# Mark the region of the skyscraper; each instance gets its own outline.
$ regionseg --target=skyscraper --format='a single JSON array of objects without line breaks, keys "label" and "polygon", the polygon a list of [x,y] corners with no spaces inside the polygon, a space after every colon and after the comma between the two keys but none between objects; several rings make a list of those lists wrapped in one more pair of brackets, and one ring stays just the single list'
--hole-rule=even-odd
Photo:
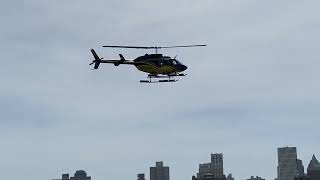
[{"label": "skyscraper", "polygon": [[297,152],[296,147],[285,147],[281,148],[278,148],[278,165],[277,169],[278,175],[277,180],[294,180],[294,178],[298,173],[297,156]]},{"label": "skyscraper", "polygon": [[163,162],[156,162],[156,167],[150,167],[150,180],[169,180],[169,167],[165,166],[163,166]]},{"label": "skyscraper", "polygon": [[312,158],[312,159],[309,164],[307,170],[307,174],[310,179],[311,180],[320,180],[320,164],[316,158],[314,154]]},{"label": "skyscraper", "polygon": [[225,177],[223,171],[223,154],[221,153],[219,154],[211,154],[211,167],[215,178],[220,178]]}]

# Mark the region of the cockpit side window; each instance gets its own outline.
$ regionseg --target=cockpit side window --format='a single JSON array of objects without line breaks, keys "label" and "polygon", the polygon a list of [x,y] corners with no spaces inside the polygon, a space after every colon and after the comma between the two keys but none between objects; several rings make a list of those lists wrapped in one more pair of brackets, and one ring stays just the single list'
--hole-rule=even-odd
[{"label": "cockpit side window", "polygon": [[165,65],[171,65],[170,61],[168,60],[164,60],[163,63]]}]

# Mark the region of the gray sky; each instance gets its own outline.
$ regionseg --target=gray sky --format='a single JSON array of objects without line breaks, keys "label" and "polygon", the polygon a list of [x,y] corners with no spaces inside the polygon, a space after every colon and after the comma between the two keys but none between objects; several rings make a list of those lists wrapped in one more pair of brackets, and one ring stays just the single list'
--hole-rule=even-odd
[{"label": "gray sky", "polygon": [[[148,167],[160,160],[171,167],[171,180],[188,180],[198,170],[198,163],[210,162],[210,153],[224,153],[225,174],[232,173],[237,180],[259,175],[269,180],[276,177],[277,156],[275,148],[283,146],[297,146],[299,155],[306,167],[313,153],[320,157],[319,130],[320,101],[319,62],[320,2],[315,0],[270,0],[266,1],[250,0],[198,0],[154,1],[146,0],[130,1],[102,0],[86,1],[82,0],[24,1],[13,0],[0,2],[0,19],[2,23],[0,30],[0,56],[1,60],[0,73],[0,172],[3,179],[19,180],[25,178],[36,180],[59,178],[62,173],[73,173],[78,169],[84,169],[96,180],[112,179],[123,180],[135,179],[137,173],[149,173]],[[88,65],[93,58],[89,50],[94,47],[99,55],[105,58],[118,58],[117,53],[123,53],[126,58],[134,58],[147,52],[138,50],[105,49],[101,45],[178,45],[208,43],[206,48],[170,49],[162,52],[172,56],[179,54],[178,58],[188,66],[188,75],[176,83],[147,85],[137,83],[146,76],[131,66],[102,65],[98,71],[91,71]]]}]

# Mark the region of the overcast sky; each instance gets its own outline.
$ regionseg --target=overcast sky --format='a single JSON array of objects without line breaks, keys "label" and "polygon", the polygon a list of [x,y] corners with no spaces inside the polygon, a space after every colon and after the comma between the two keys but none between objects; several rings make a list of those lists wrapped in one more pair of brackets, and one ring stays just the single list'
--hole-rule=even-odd
[{"label": "overcast sky", "polygon": [[[239,180],[258,175],[270,180],[276,177],[277,147],[294,146],[298,147],[298,157],[302,159],[306,168],[313,154],[320,158],[319,129],[320,104],[319,63],[320,1],[312,0],[175,0],[139,0],[135,1],[123,0],[53,0],[49,1],[33,0],[12,0],[0,2],[0,33],[0,145],[0,171],[2,179],[19,180],[23,179],[44,180],[60,177],[63,172],[72,174],[78,169],[85,169],[93,180],[136,180],[136,173],[145,173],[149,179],[149,167],[161,160],[170,167],[171,180],[188,180],[198,171],[198,164],[210,162],[210,153],[223,153],[225,174],[231,173]],[[150,84],[140,84],[139,81],[147,76],[132,66],[117,66],[102,64],[100,70],[92,71],[89,65],[93,58],[89,50],[94,47],[98,54],[105,58],[117,58],[121,52],[128,60],[153,51],[102,48],[101,45],[136,45],[151,46],[184,45],[189,44],[208,44],[203,48],[171,49],[160,51],[171,56],[178,55],[178,59],[188,66],[188,75],[176,83]]]}]

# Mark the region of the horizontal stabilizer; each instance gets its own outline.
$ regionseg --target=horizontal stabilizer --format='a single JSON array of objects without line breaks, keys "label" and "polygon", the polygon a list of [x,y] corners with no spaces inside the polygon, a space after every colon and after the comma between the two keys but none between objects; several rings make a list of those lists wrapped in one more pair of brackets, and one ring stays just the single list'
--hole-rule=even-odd
[{"label": "horizontal stabilizer", "polygon": [[125,59],[123,55],[121,54],[119,54],[120,58],[120,61],[125,61]]}]

